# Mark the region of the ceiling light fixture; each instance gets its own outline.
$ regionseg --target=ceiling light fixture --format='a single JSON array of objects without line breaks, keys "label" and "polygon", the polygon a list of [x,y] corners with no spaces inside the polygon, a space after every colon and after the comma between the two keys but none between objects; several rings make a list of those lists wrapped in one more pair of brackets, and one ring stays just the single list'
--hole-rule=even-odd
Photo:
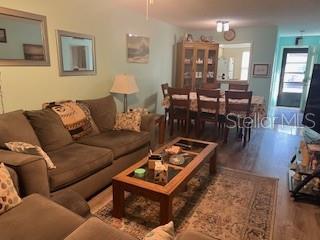
[{"label": "ceiling light fixture", "polygon": [[217,32],[224,32],[229,31],[230,27],[229,21],[223,21],[219,20],[218,22],[217,20]]},{"label": "ceiling light fixture", "polygon": [[223,30],[223,25],[222,21],[217,21],[217,32],[222,32]]},{"label": "ceiling light fixture", "polygon": [[148,22],[149,18],[149,9],[151,5],[153,5],[155,0],[146,0],[146,19]]}]

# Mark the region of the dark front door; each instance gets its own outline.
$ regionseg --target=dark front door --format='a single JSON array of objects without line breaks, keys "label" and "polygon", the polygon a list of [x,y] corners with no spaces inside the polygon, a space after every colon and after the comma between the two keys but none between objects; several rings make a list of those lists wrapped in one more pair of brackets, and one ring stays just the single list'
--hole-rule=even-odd
[{"label": "dark front door", "polygon": [[301,96],[303,92],[303,86],[308,57],[308,48],[285,48],[283,54],[282,66],[281,70],[279,91],[277,103],[278,106],[293,107],[300,107]]}]

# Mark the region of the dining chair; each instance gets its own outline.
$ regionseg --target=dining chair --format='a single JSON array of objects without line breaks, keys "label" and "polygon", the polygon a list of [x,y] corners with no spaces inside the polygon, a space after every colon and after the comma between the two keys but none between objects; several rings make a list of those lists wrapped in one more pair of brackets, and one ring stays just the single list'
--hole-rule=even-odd
[{"label": "dining chair", "polygon": [[199,137],[200,133],[200,127],[204,127],[206,122],[213,122],[215,125],[215,129],[217,129],[218,135],[219,137],[220,129],[219,115],[220,103],[220,90],[198,89],[196,90],[197,96],[197,106],[198,108],[196,122],[196,132]]},{"label": "dining chair", "polygon": [[170,98],[169,119],[170,129],[170,136],[174,135],[173,134],[174,126],[174,120],[180,121],[185,123],[186,136],[187,135],[189,134],[190,118],[190,89],[180,88],[173,88],[169,87],[168,89],[168,93]]},{"label": "dining chair", "polygon": [[216,89],[220,89],[221,85],[219,82],[216,82],[212,83],[203,83],[202,85],[202,89],[212,89],[212,90]]},{"label": "dining chair", "polygon": [[251,116],[252,91],[225,91],[225,120],[226,118],[224,133],[225,134],[224,138],[224,142],[227,143],[229,131],[230,127],[231,128],[239,127],[241,130],[241,134],[240,134],[243,139],[243,147],[247,146],[246,145],[248,134],[250,142],[251,134],[252,122],[253,120]]},{"label": "dining chair", "polygon": [[245,91],[248,91],[249,87],[249,85],[247,84],[242,84],[230,83],[229,86],[229,90]]},{"label": "dining chair", "polygon": [[[165,84],[161,84],[162,94],[163,92],[163,98],[165,98],[169,96],[168,92],[169,84],[167,83],[163,83]],[[164,115],[165,123],[165,127],[166,125],[167,120],[169,113],[169,108],[165,108],[165,117]]]}]

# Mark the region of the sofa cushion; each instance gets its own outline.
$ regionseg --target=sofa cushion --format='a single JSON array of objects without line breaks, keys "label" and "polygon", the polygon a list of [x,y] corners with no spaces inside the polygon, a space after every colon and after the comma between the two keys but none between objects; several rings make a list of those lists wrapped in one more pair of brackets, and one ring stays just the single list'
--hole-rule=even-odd
[{"label": "sofa cushion", "polygon": [[112,151],[108,149],[85,145],[77,143],[74,143],[48,153],[49,156],[56,166],[56,169],[48,170],[50,186],[51,191],[55,191],[72,184],[77,182],[87,177],[112,164],[113,156]]},{"label": "sofa cushion", "polygon": [[122,131],[110,130],[95,136],[83,138],[78,142],[85,144],[93,146],[108,148],[112,150],[114,158],[115,159],[132,152],[137,149],[150,143],[150,134],[147,132],[136,132],[124,130]]},{"label": "sofa cushion", "polygon": [[4,143],[12,141],[16,141],[27,142],[34,145],[39,145],[40,147],[40,143],[33,129],[28,121],[24,115],[22,110],[17,110],[19,111],[10,112],[5,114],[1,114],[0,117],[0,146],[1,148],[5,148],[5,147]]},{"label": "sofa cushion", "polygon": [[25,113],[37,135],[41,143],[42,147],[45,151],[52,151],[62,147],[73,142],[73,140],[70,134],[63,124],[58,115],[50,109],[45,109],[41,110],[31,111],[26,111]]},{"label": "sofa cushion", "polygon": [[63,239],[84,222],[84,219],[59,205],[37,194],[33,194],[23,199],[23,203],[0,216],[1,239],[22,240],[20,239],[47,240],[59,240]]},{"label": "sofa cushion", "polygon": [[103,98],[88,100],[84,100],[78,101],[84,103],[89,107],[89,108],[93,119],[100,131],[104,131],[108,130],[113,129],[115,123],[116,115],[116,104],[114,100],[113,96],[109,95],[109,96]]}]

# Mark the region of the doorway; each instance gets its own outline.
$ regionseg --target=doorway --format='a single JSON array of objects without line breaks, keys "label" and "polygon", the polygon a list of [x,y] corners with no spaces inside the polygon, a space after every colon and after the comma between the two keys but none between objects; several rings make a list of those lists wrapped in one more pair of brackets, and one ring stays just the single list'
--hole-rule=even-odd
[{"label": "doorway", "polygon": [[295,107],[299,108],[300,106],[301,99],[304,88],[304,81],[308,58],[308,48],[285,48],[283,52],[282,64],[281,68],[280,81],[279,91],[277,101],[277,106],[288,107]]}]

